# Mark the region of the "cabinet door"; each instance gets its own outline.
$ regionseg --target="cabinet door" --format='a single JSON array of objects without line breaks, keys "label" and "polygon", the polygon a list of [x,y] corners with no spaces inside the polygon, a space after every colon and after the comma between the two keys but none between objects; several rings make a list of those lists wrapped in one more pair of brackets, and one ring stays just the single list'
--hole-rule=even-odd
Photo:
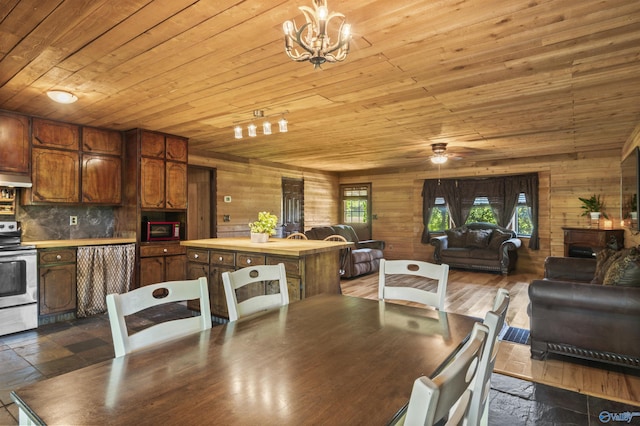
[{"label": "cabinet door", "polygon": [[123,150],[123,141],[121,132],[111,130],[86,127],[82,127],[82,150],[85,152],[118,156],[122,156]]},{"label": "cabinet door", "polygon": [[186,163],[181,163],[166,161],[166,208],[171,209],[187,209],[187,167]]},{"label": "cabinet door", "polygon": [[178,137],[167,135],[166,138],[166,160],[170,161],[187,162],[188,160],[188,150],[187,145],[188,143],[186,139]]},{"label": "cabinet door", "polygon": [[79,149],[79,127],[75,125],[67,123],[50,121],[34,118],[32,128],[32,145],[35,147],[46,147],[78,151]]},{"label": "cabinet door", "polygon": [[142,208],[165,208],[165,164],[164,160],[145,158],[141,158],[141,187],[140,202]]},{"label": "cabinet door", "polygon": [[140,258],[140,286],[159,283],[165,281],[165,260],[163,256],[159,256],[155,257]]},{"label": "cabinet door", "polygon": [[186,276],[186,268],[187,260],[186,255],[179,255],[175,256],[165,256],[165,281],[174,281],[185,280]]},{"label": "cabinet door", "polygon": [[105,204],[120,204],[122,201],[122,157],[83,154],[82,161],[82,202],[86,203]]},{"label": "cabinet door", "polygon": [[155,158],[164,159],[165,157],[165,135],[160,133],[156,133],[145,131],[141,132],[141,155],[144,157],[151,157]]},{"label": "cabinet door", "polygon": [[80,203],[80,180],[79,153],[76,151],[67,151],[52,149],[33,148],[32,155],[32,181],[33,185],[31,189],[32,197],[32,201],[37,202],[72,203]]},{"label": "cabinet door", "polygon": [[1,112],[0,115],[0,170],[8,172],[28,174],[30,161],[29,126],[28,117],[9,113]]},{"label": "cabinet door", "polygon": [[[208,284],[210,302],[211,304],[211,283],[209,279],[209,268],[208,264],[204,264],[199,262],[188,262],[187,267],[187,279],[190,280],[197,279],[201,277],[207,278]],[[200,306],[198,301],[194,300],[192,301],[188,301],[187,306],[190,310],[200,311]]]},{"label": "cabinet door", "polygon": [[39,311],[40,315],[59,313],[76,309],[76,264],[66,264],[39,268]]},{"label": "cabinet door", "polygon": [[228,312],[225,293],[222,278],[222,273],[227,272],[233,272],[234,268],[225,267],[212,265],[210,268],[210,278],[209,285],[211,314],[219,317],[228,318]]}]

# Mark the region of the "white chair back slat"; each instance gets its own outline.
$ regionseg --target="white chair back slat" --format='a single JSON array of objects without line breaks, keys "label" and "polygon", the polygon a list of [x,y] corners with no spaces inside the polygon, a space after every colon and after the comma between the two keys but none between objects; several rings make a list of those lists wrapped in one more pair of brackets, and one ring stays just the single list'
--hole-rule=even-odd
[{"label": "white chair back slat", "polygon": [[[444,309],[449,270],[449,266],[445,264],[439,265],[421,261],[411,260],[391,260],[381,259],[379,271],[379,281],[378,298],[381,300],[401,300],[419,303],[434,307],[440,310]],[[398,286],[386,286],[386,275],[399,275],[401,274],[413,276],[418,276],[437,281],[437,288],[436,292],[429,291],[412,287]]]}]

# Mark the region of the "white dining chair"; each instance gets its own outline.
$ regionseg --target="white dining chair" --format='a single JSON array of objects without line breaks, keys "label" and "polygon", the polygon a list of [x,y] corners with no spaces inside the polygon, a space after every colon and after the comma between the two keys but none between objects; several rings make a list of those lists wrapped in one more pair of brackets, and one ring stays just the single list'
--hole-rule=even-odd
[{"label": "white dining chair", "polygon": [[[229,317],[229,321],[235,321],[239,318],[260,311],[289,304],[289,299],[285,267],[283,263],[275,265],[260,265],[243,268],[233,272],[224,272],[222,275],[223,284],[225,291]],[[256,295],[240,302],[238,300],[236,290],[253,283],[270,281],[278,281],[279,285],[279,293]]]},{"label": "white dining chair", "polygon": [[[106,296],[106,300],[113,341],[115,356],[119,357],[143,348],[200,331],[210,329],[212,325],[207,279],[204,277],[194,280],[172,281],[144,286],[122,294],[113,293]],[[132,334],[128,332],[125,317],[148,308],[168,303],[185,301],[199,299],[200,305],[200,315],[162,322]]]},{"label": "white dining chair", "polygon": [[502,288],[497,291],[492,310],[486,313],[483,323],[489,329],[484,351],[478,365],[478,373],[473,384],[472,396],[467,419],[468,426],[488,425],[489,403],[489,396],[491,384],[491,377],[494,369],[499,346],[498,337],[506,320],[506,316],[510,300],[510,296],[508,290]]},{"label": "white dining chair", "polygon": [[468,340],[441,372],[432,379],[422,376],[415,380],[412,390],[406,413],[397,423],[409,426],[424,425],[431,426],[442,419],[446,418],[446,425],[458,425],[463,424],[469,405],[471,394],[470,385],[477,373],[478,360],[482,355],[485,342],[487,338],[488,330],[485,325],[476,322]]},{"label": "white dining chair", "polygon": [[[379,269],[379,275],[378,298],[381,300],[401,300],[419,303],[434,307],[439,310],[444,309],[449,270],[449,265],[445,264],[433,264],[422,261],[410,260],[391,260],[381,259]],[[437,289],[435,292],[407,286],[392,286],[386,285],[386,275],[399,275],[401,274],[423,277],[437,281]]]},{"label": "white dining chair", "polygon": [[306,235],[303,233],[299,232],[295,232],[290,234],[285,238],[288,239],[293,239],[306,240],[308,239]]}]

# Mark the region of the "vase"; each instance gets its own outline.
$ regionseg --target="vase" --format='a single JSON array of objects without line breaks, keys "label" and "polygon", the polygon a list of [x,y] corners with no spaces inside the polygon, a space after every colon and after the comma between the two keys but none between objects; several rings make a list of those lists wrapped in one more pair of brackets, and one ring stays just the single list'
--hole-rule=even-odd
[{"label": "vase", "polygon": [[253,233],[252,231],[251,236],[251,242],[256,243],[264,243],[268,242],[269,238],[269,234],[265,233]]},{"label": "vase", "polygon": [[590,217],[590,228],[599,228],[599,224],[600,220],[601,212],[591,212],[589,213]]}]

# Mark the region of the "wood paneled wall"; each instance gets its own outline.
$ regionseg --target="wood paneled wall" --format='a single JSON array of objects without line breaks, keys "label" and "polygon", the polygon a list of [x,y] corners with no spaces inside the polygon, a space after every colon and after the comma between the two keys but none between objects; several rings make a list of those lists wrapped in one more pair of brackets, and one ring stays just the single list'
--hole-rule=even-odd
[{"label": "wood paneled wall", "polygon": [[[217,183],[217,237],[249,236],[248,223],[257,220],[258,211],[268,211],[282,218],[282,177],[304,179],[305,204],[304,211],[305,228],[338,223],[338,175],[334,174],[303,169],[289,168],[257,161],[238,161],[190,155],[189,164],[216,169]],[[224,203],[224,196],[231,196],[231,203]],[[230,215],[230,222],[223,222],[223,215]]]},{"label": "wood paneled wall", "polygon": [[422,180],[430,178],[474,177],[539,172],[540,198],[539,223],[540,231],[540,250],[528,250],[528,240],[524,240],[519,253],[518,271],[542,274],[544,259],[550,255],[563,256],[563,226],[588,227],[588,218],[581,216],[579,197],[589,196],[594,193],[602,195],[606,202],[607,212],[618,226],[620,221],[620,152],[606,152],[539,157],[534,160],[505,160],[488,163],[472,163],[468,159],[450,161],[441,167],[439,174],[437,167],[426,163],[423,170],[409,170],[376,174],[364,174],[350,173],[341,175],[340,183],[372,182],[373,214],[378,217],[373,222],[373,237],[387,241],[385,258],[409,258],[427,260],[432,260],[433,248],[420,242],[422,230]]},{"label": "wood paneled wall", "polygon": [[[422,170],[407,170],[372,173],[348,173],[340,175],[309,170],[280,167],[269,163],[192,156],[188,160],[195,165],[216,168],[218,184],[217,216],[219,237],[248,236],[247,222],[254,221],[258,211],[267,210],[281,216],[281,177],[303,178],[305,182],[305,228],[339,223],[338,193],[340,184],[371,182],[373,199],[373,238],[387,241],[385,257],[392,259],[406,258],[432,260],[433,247],[421,243],[422,223],[422,186],[424,178],[438,178],[438,169],[427,162]],[[587,227],[590,221],[582,215],[579,198],[601,193],[605,200],[607,211],[617,227],[620,221],[620,152],[601,151],[593,153],[538,157],[533,160],[505,160],[488,163],[475,163],[466,159],[449,162],[441,167],[439,175],[443,178],[488,176],[538,172],[540,188],[539,226],[540,230],[540,250],[529,250],[525,239],[519,254],[518,271],[542,274],[544,260],[548,255],[563,256],[563,226]],[[224,203],[223,198],[226,194],[232,197],[232,203]],[[223,215],[230,215],[230,222],[223,222]]]}]

